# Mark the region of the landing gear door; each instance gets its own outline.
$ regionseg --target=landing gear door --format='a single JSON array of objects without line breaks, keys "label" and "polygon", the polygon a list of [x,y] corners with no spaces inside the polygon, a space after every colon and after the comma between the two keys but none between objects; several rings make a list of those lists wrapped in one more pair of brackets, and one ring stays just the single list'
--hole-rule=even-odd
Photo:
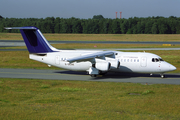
[{"label": "landing gear door", "polygon": [[141,57],[141,67],[146,67],[147,65],[147,58],[145,57]]}]

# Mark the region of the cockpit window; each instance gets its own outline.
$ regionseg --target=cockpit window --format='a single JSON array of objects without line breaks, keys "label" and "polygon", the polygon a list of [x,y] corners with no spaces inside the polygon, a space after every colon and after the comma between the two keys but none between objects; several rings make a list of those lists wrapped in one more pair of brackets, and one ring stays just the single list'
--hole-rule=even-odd
[{"label": "cockpit window", "polygon": [[164,61],[162,58],[152,58],[152,62],[155,62]]},{"label": "cockpit window", "polygon": [[154,58],[152,58],[152,62],[155,62]]},{"label": "cockpit window", "polygon": [[159,58],[160,61],[165,61],[161,58]]},{"label": "cockpit window", "polygon": [[159,62],[159,59],[157,58],[154,59],[156,60],[154,61]]}]

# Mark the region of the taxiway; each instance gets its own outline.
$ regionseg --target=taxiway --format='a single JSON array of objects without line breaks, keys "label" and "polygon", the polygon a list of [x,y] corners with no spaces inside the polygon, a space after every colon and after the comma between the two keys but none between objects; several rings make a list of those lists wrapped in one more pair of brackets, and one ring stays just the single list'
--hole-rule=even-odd
[{"label": "taxiway", "polygon": [[127,82],[132,83],[151,84],[174,84],[179,85],[180,83],[180,74],[165,74],[166,76],[166,78],[161,78],[159,74],[156,74],[151,76],[148,74],[134,74],[110,73],[104,76],[99,76],[95,78],[93,78],[88,75],[84,72],[77,72],[62,70],[46,70],[28,69],[14,69],[0,68],[0,78],[18,78],[37,79],[56,80],[68,80],[85,81],[89,81],[108,82]]}]

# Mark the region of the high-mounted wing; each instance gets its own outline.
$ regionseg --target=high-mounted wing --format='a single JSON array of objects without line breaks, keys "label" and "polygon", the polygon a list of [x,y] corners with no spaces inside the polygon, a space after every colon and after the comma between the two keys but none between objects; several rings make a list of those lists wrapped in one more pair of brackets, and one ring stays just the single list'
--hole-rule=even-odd
[{"label": "high-mounted wing", "polygon": [[103,51],[101,52],[94,53],[90,54],[84,55],[78,57],[67,59],[68,62],[73,63],[71,62],[76,62],[89,61],[93,63],[95,62],[95,58],[101,59],[104,60],[105,58],[106,57],[115,58],[115,52],[111,51]]},{"label": "high-mounted wing", "polygon": [[106,72],[110,70],[111,69],[118,69],[120,66],[120,61],[115,58],[116,52],[110,51],[104,51],[100,52],[92,53],[84,55],[81,56],[68,59],[66,60],[71,63],[74,62],[84,62],[88,61],[92,63],[92,66],[88,69],[90,70],[86,70],[90,73],[88,74],[99,74],[100,70],[102,72]]}]

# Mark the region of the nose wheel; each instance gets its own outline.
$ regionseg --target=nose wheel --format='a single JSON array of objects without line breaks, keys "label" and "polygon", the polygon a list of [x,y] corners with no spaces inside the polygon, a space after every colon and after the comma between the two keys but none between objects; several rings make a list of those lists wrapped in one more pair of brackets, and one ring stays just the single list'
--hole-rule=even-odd
[{"label": "nose wheel", "polygon": [[165,78],[165,75],[164,74],[160,74],[161,76],[161,78]]}]

